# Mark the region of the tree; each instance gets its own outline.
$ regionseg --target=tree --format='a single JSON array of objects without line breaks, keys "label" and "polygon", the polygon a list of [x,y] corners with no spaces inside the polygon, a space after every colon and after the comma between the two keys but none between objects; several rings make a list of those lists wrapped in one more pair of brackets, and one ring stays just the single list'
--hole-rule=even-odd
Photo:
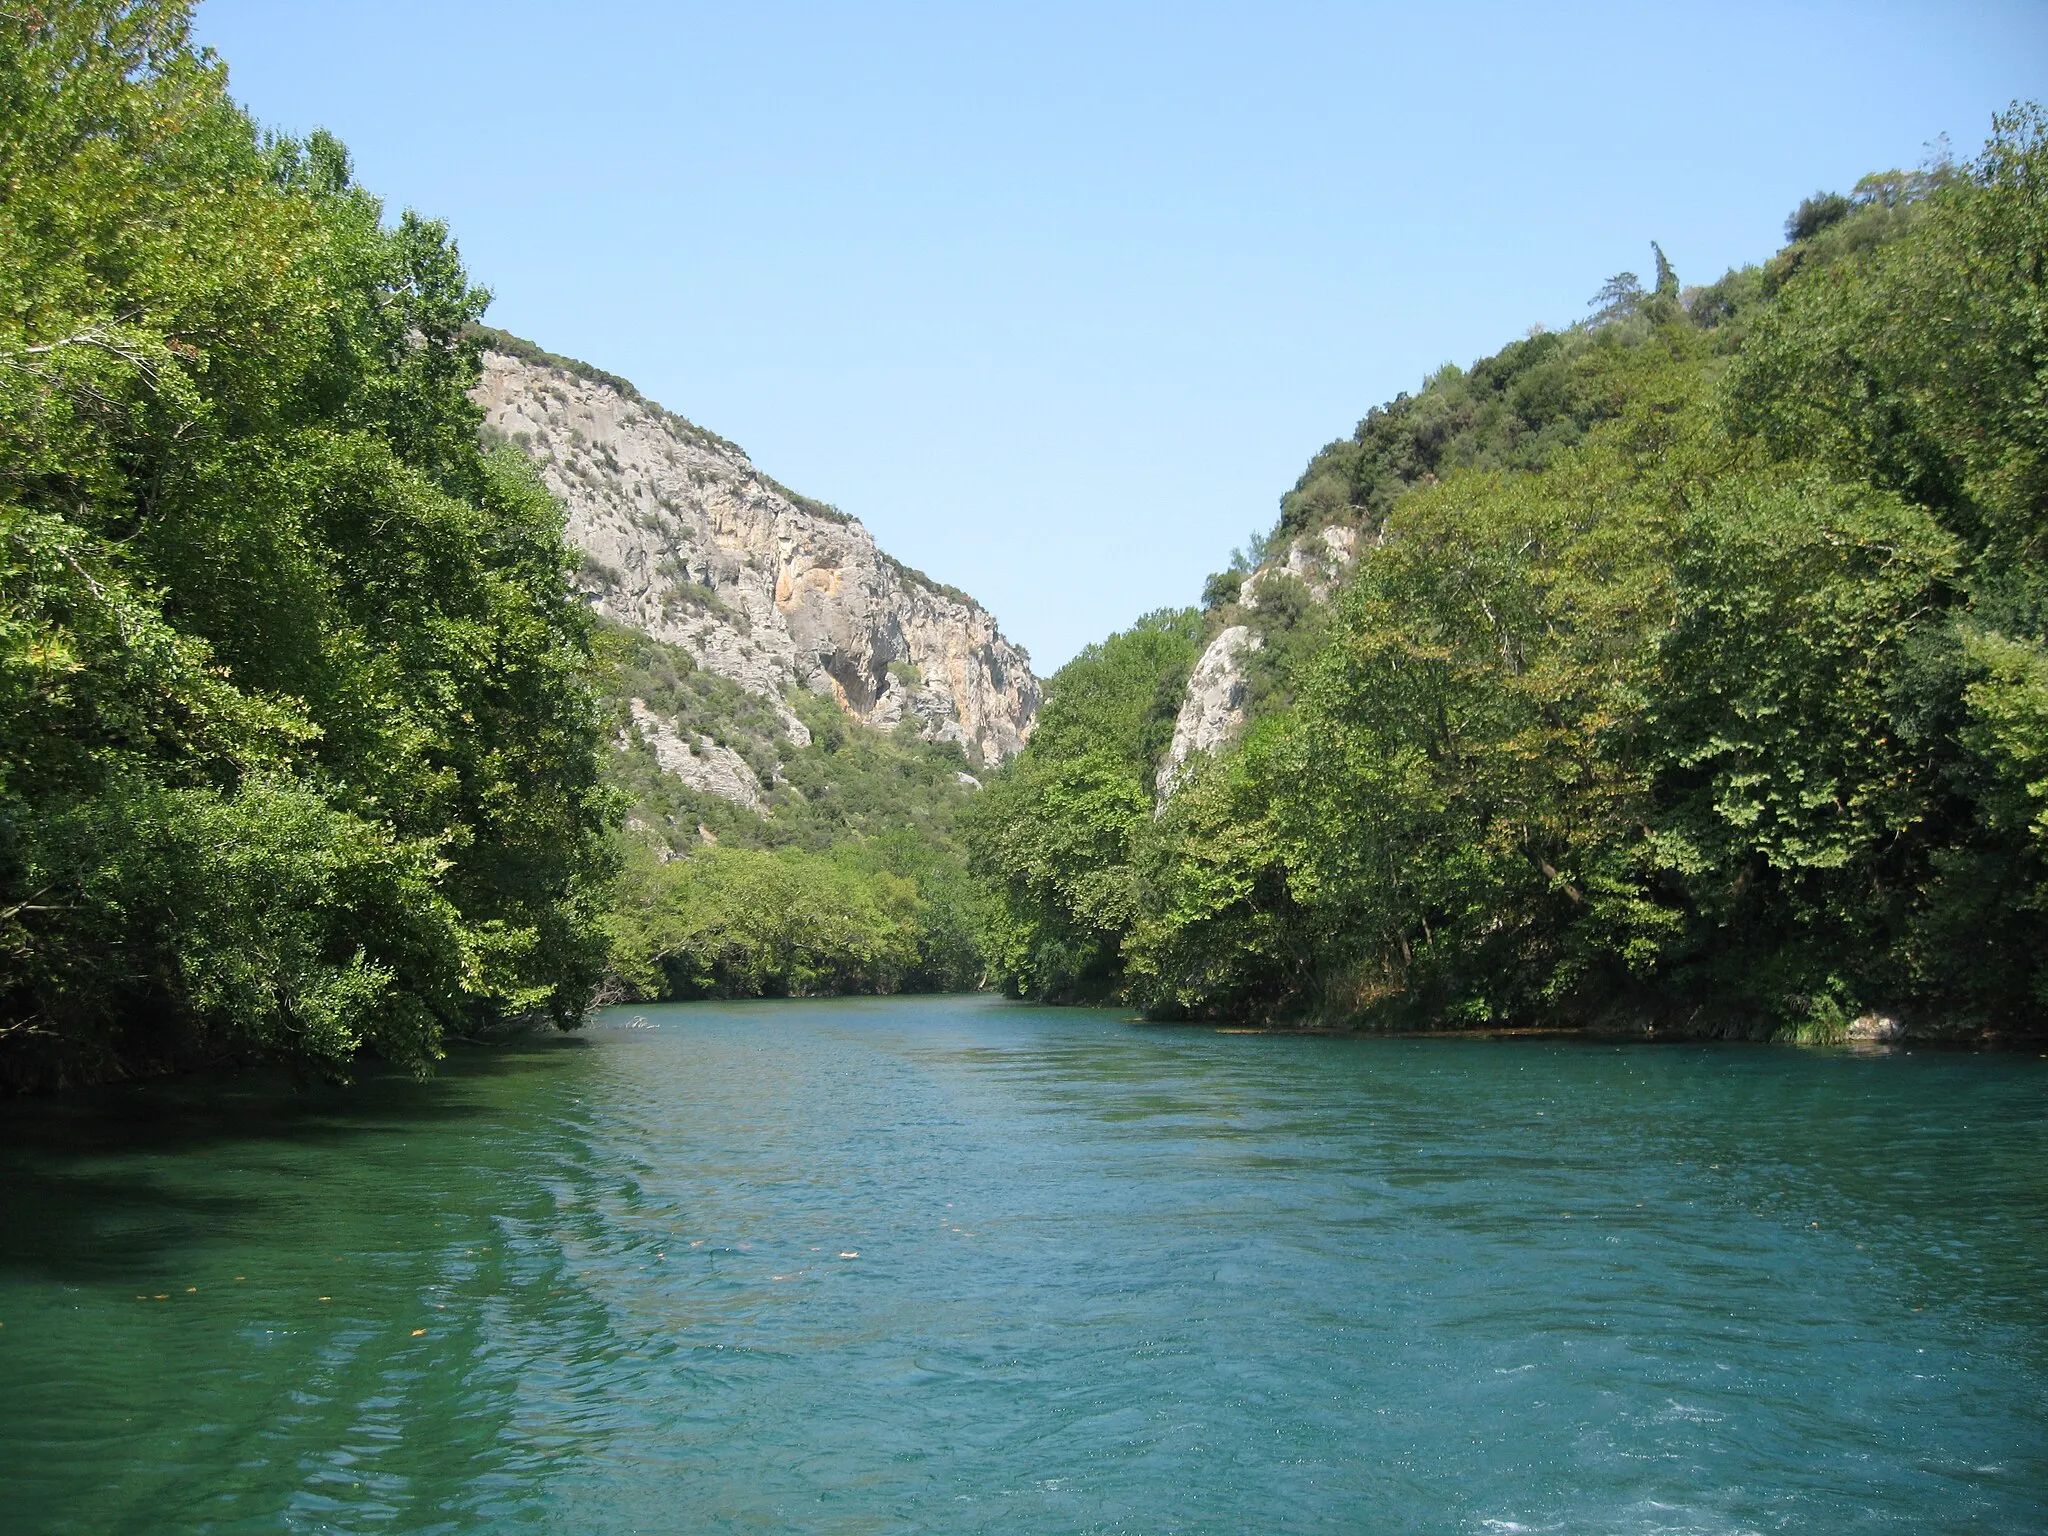
[{"label": "tree", "polygon": [[1587,303],[1592,313],[1587,324],[1594,327],[1613,324],[1633,318],[1639,311],[1646,296],[1639,277],[1633,272],[1624,271],[1609,278]]},{"label": "tree", "polygon": [[967,824],[971,864],[989,895],[982,912],[982,945],[993,980],[1018,995],[1065,1001],[1107,999],[1123,987],[1122,936],[1137,916],[1138,861],[1155,809],[1155,770],[1170,741],[1179,697],[1199,648],[1199,617],[1190,609],[1149,614],[1130,629],[1084,651],[1054,676],[1030,746],[981,796]]},{"label": "tree", "polygon": [[1851,200],[1837,193],[1822,191],[1804,199],[1785,221],[1784,230],[1788,244],[1809,240],[1826,228],[1848,217],[1855,209]]},{"label": "tree", "polygon": [[363,1049],[424,1067],[444,1036],[542,1009],[573,1024],[603,956],[597,915],[608,853],[586,614],[569,591],[560,512],[517,461],[479,452],[468,325],[484,306],[443,227],[409,214],[387,226],[334,140],[263,139],[227,97],[219,64],[193,48],[180,0],[72,0],[0,19],[0,533],[0,1074],[18,1085],[254,1054],[337,1071]]}]

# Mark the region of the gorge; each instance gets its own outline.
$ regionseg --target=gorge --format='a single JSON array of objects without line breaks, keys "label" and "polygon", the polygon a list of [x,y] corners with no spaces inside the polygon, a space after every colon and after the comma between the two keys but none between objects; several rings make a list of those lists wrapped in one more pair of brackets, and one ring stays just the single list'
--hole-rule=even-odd
[{"label": "gorge", "polygon": [[[0,1526],[26,1532],[1331,1533],[2020,1531],[2048,1519],[2048,113],[2017,102],[1967,161],[1947,152],[1797,201],[1775,243],[1782,166],[1827,163],[1784,137],[1721,168],[1769,192],[1759,227],[1640,112],[1689,77],[1702,122],[1821,112],[1879,80],[1847,46],[1761,74],[1791,20],[1731,47],[1689,15],[1574,102],[1563,57],[1519,57],[1480,94],[1467,21],[1415,11],[1428,108],[1374,136],[1333,133],[1404,43],[1380,15],[1314,90],[1345,15],[1145,17],[1138,49],[1106,53],[1119,8],[774,13],[756,69],[707,64],[758,7],[245,6],[244,25],[300,42],[291,112],[442,127],[359,139],[365,166],[465,196],[468,252],[540,342],[499,330],[448,225],[374,196],[337,136],[269,128],[238,103],[186,0],[45,0],[0,11]],[[1030,534],[1076,592],[1106,572],[1127,620],[1041,678],[986,607],[617,375],[542,345],[596,352],[598,289],[654,338],[632,370],[721,422],[779,420],[813,443],[851,394],[824,356],[929,385],[904,339],[920,324],[989,377],[1051,355],[1059,410],[979,397],[990,439],[935,410],[868,410],[853,454],[814,456],[888,535],[925,494],[958,535]],[[1516,201],[1510,137],[1556,119],[1642,154],[1622,217],[1705,220],[1757,258],[1688,284],[1659,243],[1563,325],[1481,308],[1543,265],[1537,235],[1598,222],[1590,200]],[[1166,564],[1199,525],[1170,449],[1205,436],[1255,469],[1254,391],[1293,419],[1268,521],[1212,575]],[[1400,349],[1337,312],[1422,313],[1443,295],[1506,343],[1372,404]],[[785,346],[695,346],[738,302],[689,263],[708,249],[787,275]],[[1098,428],[1101,456],[1053,494],[1142,519],[1144,569],[1018,483]],[[1120,344],[1147,354],[1173,433],[1119,436],[1100,364]],[[695,132],[637,134],[617,83],[666,43],[648,93]],[[939,195],[892,245],[857,198],[924,178]],[[1500,248],[1479,289],[1438,268],[1472,215]],[[1664,24],[1638,7],[1625,28],[1541,26],[1575,56]],[[1413,291],[1372,277],[1377,244],[1423,246]],[[886,121],[879,178],[846,151],[861,110]],[[1238,149],[1268,118],[1290,124],[1286,166]],[[382,95],[324,97],[358,46]],[[1292,39],[1266,87],[1233,37]],[[782,217],[752,202],[792,143]],[[1258,182],[1231,247],[1229,177]],[[1975,25],[1929,10],[1919,50]]]}]

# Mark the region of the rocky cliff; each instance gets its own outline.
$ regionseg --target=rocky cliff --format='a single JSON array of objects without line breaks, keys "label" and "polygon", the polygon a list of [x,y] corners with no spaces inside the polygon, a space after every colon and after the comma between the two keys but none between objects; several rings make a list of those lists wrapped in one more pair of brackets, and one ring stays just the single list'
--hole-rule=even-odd
[{"label": "rocky cliff", "polygon": [[1263,645],[1263,638],[1246,625],[1234,624],[1223,629],[1210,642],[1189,675],[1168,751],[1156,774],[1158,802],[1162,809],[1186,771],[1191,756],[1209,753],[1227,742],[1244,723],[1247,688],[1246,657]]},{"label": "rocky cliff", "polygon": [[1242,727],[1247,716],[1249,659],[1266,644],[1260,617],[1262,591],[1285,579],[1300,583],[1310,601],[1325,602],[1355,559],[1358,536],[1355,528],[1329,525],[1316,534],[1299,537],[1246,575],[1225,618],[1237,618],[1215,633],[1189,675],[1169,749],[1157,769],[1158,802],[1161,809],[1188,771],[1189,759],[1227,744]]},{"label": "rocky cliff", "polygon": [[[485,411],[485,431],[525,450],[568,511],[568,537],[584,556],[578,583],[602,614],[685,650],[697,663],[771,702],[791,742],[807,744],[810,733],[782,698],[791,685],[830,697],[864,724],[887,730],[910,718],[927,739],[957,741],[977,762],[997,763],[1018,751],[1030,732],[1041,694],[1024,652],[1003,638],[991,616],[963,593],[934,582],[885,555],[859,521],[790,492],[760,472],[737,446],[662,410],[622,381],[501,337],[474,395]],[[669,757],[737,789],[746,787],[737,772],[711,774],[709,761],[675,740]]]}]

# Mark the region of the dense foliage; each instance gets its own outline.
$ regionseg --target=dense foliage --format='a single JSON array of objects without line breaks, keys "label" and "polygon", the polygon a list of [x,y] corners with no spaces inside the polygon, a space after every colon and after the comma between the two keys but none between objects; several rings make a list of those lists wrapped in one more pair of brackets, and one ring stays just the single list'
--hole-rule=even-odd
[{"label": "dense foliage", "polygon": [[[69,0],[0,19],[0,1085],[19,1087],[213,1060],[264,1058],[335,1072],[364,1052],[423,1068],[447,1038],[538,1015],[573,1023],[602,977],[617,996],[738,996],[1000,985],[1033,998],[1134,1001],[1156,1015],[1428,1025],[1593,1022],[1829,1037],[1870,1009],[1960,1029],[2037,1029],[2048,992],[2048,139],[2039,110],[2015,109],[1974,163],[1883,174],[1800,203],[1772,260],[1687,290],[1659,249],[1653,281],[1610,279],[1586,322],[1434,375],[1315,456],[1266,533],[1187,610],[1154,613],[1061,669],[1027,752],[980,792],[957,748],[862,728],[823,698],[760,699],[642,635],[598,627],[570,588],[560,512],[510,446],[487,447],[468,395],[489,330],[444,228],[410,214],[388,224],[334,140],[260,135],[187,35],[188,0]],[[1234,625],[1248,725],[1161,790],[1160,767],[1197,658]],[[663,772],[641,726],[651,710],[684,746],[759,784],[755,809]]]},{"label": "dense foliage", "polygon": [[1190,610],[1150,614],[1127,631],[1089,647],[1055,675],[1029,747],[975,805],[969,835],[975,860],[992,896],[982,915],[981,943],[992,973],[1023,994],[1056,1001],[1100,1000],[1116,995],[1122,979],[1120,940],[1138,918],[1140,892],[1136,863],[1144,847],[1156,790],[1155,767],[1167,747],[1183,687],[1199,649],[1199,616]]},{"label": "dense foliage", "polygon": [[[1332,524],[1358,530],[1360,554],[1336,597],[1304,629],[1297,604],[1280,621],[1283,679],[1260,690],[1240,741],[1198,766],[1162,807],[1146,789],[1170,706],[1157,703],[1196,640],[1148,665],[1118,636],[1051,681],[1048,722],[1119,659],[1127,708],[1034,739],[973,832],[976,861],[992,896],[986,938],[1004,983],[1027,996],[1128,998],[1159,1014],[1415,1025],[1590,1022],[1829,1037],[1867,1009],[1911,1016],[1927,1027],[2037,1029],[2048,997],[2048,136],[2038,109],[2008,113],[1975,163],[1867,178],[1851,196],[1810,198],[1787,224],[1793,242],[1769,263],[1684,291],[1659,250],[1655,285],[1615,278],[1585,325],[1531,337],[1380,409],[1310,464],[1254,562]],[[1273,623],[1239,608],[1235,573],[1211,580],[1203,639],[1228,622]]]},{"label": "dense foliage", "polygon": [[442,1037],[542,1010],[573,1021],[603,966],[600,888],[609,848],[586,615],[570,594],[559,512],[516,457],[478,450],[473,322],[483,307],[442,227],[409,214],[390,226],[332,138],[265,139],[227,97],[222,67],[190,45],[183,0],[70,0],[0,15],[0,767],[0,1078],[18,1086],[223,1057],[264,1056],[334,1070],[365,1049],[417,1067],[437,1055]]},{"label": "dense foliage", "polygon": [[[614,704],[612,775],[630,804],[627,858],[613,918],[613,995],[644,998],[957,990],[978,986],[984,971],[975,946],[974,895],[957,829],[976,790],[958,745],[920,740],[913,725],[885,734],[849,718],[830,700],[795,692],[786,702],[808,727],[809,744],[794,747],[769,702],[694,664],[687,653],[629,629],[605,626]],[[761,785],[760,810],[696,789],[663,768],[632,722],[629,701],[637,700],[693,747],[737,753]]]}]

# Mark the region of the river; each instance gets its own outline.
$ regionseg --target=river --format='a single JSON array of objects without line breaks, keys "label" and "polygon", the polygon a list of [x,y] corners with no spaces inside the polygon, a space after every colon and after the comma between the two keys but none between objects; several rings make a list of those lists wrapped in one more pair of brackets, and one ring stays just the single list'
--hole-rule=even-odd
[{"label": "river", "polygon": [[2031,1055],[1272,1036],[1134,1025],[1117,1015],[952,998],[655,1007],[610,1011],[579,1036],[454,1056],[440,1075],[294,1093],[260,1080],[123,1087],[0,1109],[0,1526],[11,1532],[1455,1532],[2019,1531],[2048,1529],[2048,1061]]}]

